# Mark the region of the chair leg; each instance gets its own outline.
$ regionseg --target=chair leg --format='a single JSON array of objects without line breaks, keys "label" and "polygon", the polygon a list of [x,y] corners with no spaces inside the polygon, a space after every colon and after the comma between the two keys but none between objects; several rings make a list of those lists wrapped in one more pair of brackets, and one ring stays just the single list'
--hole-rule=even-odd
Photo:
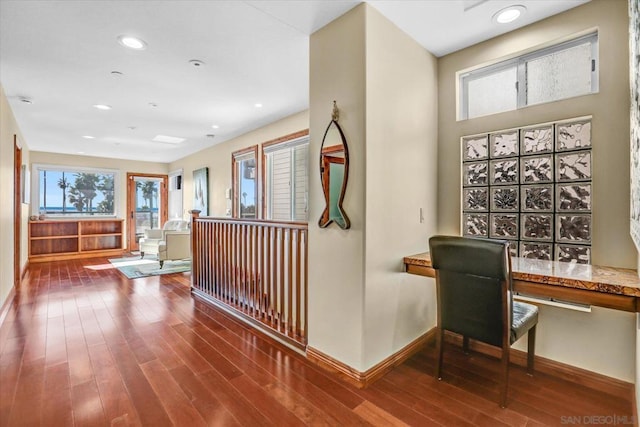
[{"label": "chair leg", "polygon": [[533,375],[534,369],[535,345],[536,329],[536,325],[534,325],[528,332],[527,356],[527,374],[531,376]]},{"label": "chair leg", "polygon": [[144,258],[144,252],[142,251],[140,252],[141,258],[141,259]]},{"label": "chair leg", "polygon": [[159,261],[160,265],[160,269],[161,269],[163,268],[164,260],[161,260]]},{"label": "chair leg", "polygon": [[502,371],[502,385],[500,395],[500,406],[503,408],[506,408],[508,387],[509,367],[509,361],[510,349],[508,345],[503,347],[501,363]]},{"label": "chair leg", "polygon": [[465,355],[468,355],[469,353],[469,337],[467,336],[463,336],[463,351]]},{"label": "chair leg", "polygon": [[435,374],[436,379],[441,380],[443,375],[441,374],[442,370],[443,348],[444,333],[444,329],[440,328],[437,328],[436,337],[436,355],[437,359],[436,366],[436,376]]}]

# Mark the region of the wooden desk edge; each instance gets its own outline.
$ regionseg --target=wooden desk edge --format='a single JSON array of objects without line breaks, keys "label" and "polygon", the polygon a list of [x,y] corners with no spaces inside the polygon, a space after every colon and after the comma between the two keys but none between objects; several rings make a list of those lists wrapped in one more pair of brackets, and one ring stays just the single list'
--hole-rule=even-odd
[{"label": "wooden desk edge", "polygon": [[[585,304],[629,312],[640,312],[640,303],[639,298],[632,296],[607,293],[591,290],[574,288],[514,279],[513,283],[514,291],[530,296],[545,298],[552,298],[561,301]],[[406,257],[404,261],[406,273],[435,278],[435,271],[432,267],[410,263]]]}]

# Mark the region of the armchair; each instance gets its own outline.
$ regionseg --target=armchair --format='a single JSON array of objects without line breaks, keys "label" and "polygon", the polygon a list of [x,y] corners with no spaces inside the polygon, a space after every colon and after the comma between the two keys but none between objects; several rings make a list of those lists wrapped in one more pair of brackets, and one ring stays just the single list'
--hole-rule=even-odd
[{"label": "armchair", "polygon": [[165,241],[165,236],[168,231],[176,231],[189,232],[189,222],[182,220],[170,220],[164,223],[163,229],[148,229],[144,231],[144,237],[139,239],[139,245],[141,257],[142,259],[144,257],[145,253],[159,255],[159,249],[160,243]]},{"label": "armchair", "polygon": [[178,260],[188,258],[191,256],[191,235],[189,231],[167,231],[165,234],[165,240],[160,242],[158,246],[158,259],[160,264],[160,268],[162,268],[165,260]]}]

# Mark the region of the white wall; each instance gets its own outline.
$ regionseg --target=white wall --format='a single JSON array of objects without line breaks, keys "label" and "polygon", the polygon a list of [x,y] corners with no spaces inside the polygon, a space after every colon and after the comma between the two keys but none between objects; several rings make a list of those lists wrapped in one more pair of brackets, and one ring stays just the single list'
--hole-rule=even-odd
[{"label": "white wall", "polygon": [[[437,165],[437,60],[368,4],[361,4],[311,36],[310,89],[311,178],[310,182],[311,218],[309,225],[309,345],[361,372],[365,371],[401,349],[433,327],[435,323],[435,288],[432,280],[403,273],[402,256],[426,250],[428,236],[436,231]],[[349,178],[343,208],[351,220],[351,229],[344,231],[333,225],[321,230],[316,223],[324,207],[318,163],[314,161],[313,153],[319,153],[323,133],[329,123],[333,99],[337,101],[340,112],[340,124],[345,134],[349,150]],[[420,207],[423,211],[424,222],[420,222]]]},{"label": "white wall", "polygon": [[[374,7],[366,7],[366,157],[365,244],[365,306],[363,366],[368,368],[401,349],[435,325],[436,315],[435,286],[432,280],[403,273],[402,257],[421,252],[426,248],[428,236],[436,234],[437,196],[437,59],[383,16]],[[422,208],[423,222],[419,219]]]},{"label": "white wall", "polygon": [[[630,236],[630,208],[629,113],[630,105],[629,86],[628,17],[626,0],[594,0],[588,3],[547,19],[443,57],[439,59],[439,155],[438,223],[440,231],[453,234],[460,233],[460,176],[460,136],[588,115],[592,115],[593,163],[593,215],[592,260],[594,264],[630,268],[634,268],[636,263],[636,251]],[[504,57],[582,32],[597,28],[599,32],[599,93],[529,107],[518,110],[456,122],[456,72],[481,64],[492,62]]]},{"label": "white wall", "polygon": [[[209,216],[224,217],[231,205],[225,197],[225,190],[232,187],[232,172],[231,168],[233,152],[255,145],[260,145],[265,142],[309,128],[308,111],[303,111],[237,137],[173,162],[169,165],[171,170],[183,169],[183,203],[185,219],[191,218],[187,212],[193,208],[193,171],[208,166],[209,186]],[[259,164],[258,171],[262,170],[260,148],[257,155]],[[259,207],[260,213],[262,205],[259,198]]]},{"label": "white wall", "polygon": [[[308,316],[309,322],[308,345],[358,370],[364,370],[362,357],[364,286],[364,207],[366,187],[365,180],[365,78],[365,9],[361,4],[310,36],[310,136],[309,223]],[[351,230],[341,230],[335,224],[321,230],[316,224],[324,209],[324,197],[321,184],[318,158],[324,133],[331,120],[332,103],[336,99],[340,114],[339,123],[345,135],[349,152],[349,174],[343,207],[351,222]]]},{"label": "white wall", "polygon": [[[19,143],[22,147],[23,164],[28,164],[29,158],[29,149],[21,133],[7,100],[4,90],[0,84],[0,199],[4,203],[0,203],[0,308],[4,305],[13,287],[14,279],[14,213],[13,209],[14,191],[14,135],[17,135]],[[21,269],[25,266],[27,259],[27,243],[26,236],[23,232],[21,243],[22,253],[20,263]],[[22,230],[27,230],[28,205],[22,204]]]},{"label": "white wall", "polygon": [[[515,31],[446,56],[439,59],[439,119],[438,228],[441,233],[460,234],[460,136],[587,115],[593,115],[593,241],[592,252],[594,264],[635,268],[637,253],[629,235],[629,175],[629,114],[628,17],[626,0],[594,0],[589,3]],[[599,30],[600,93],[524,108],[520,110],[456,122],[456,71],[493,61],[559,39],[595,28]],[[595,309],[589,314],[544,307],[541,312],[536,349],[538,355],[631,382],[635,382],[635,315],[603,309]],[[516,347],[524,348],[523,342]]]}]

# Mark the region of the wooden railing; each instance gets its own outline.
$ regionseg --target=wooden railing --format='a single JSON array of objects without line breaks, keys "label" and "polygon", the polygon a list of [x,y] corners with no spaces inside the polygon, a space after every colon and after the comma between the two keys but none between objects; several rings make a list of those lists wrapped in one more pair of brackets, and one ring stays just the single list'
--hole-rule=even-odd
[{"label": "wooden railing", "polygon": [[306,347],[307,339],[307,223],[299,223],[204,217],[200,218],[195,212],[192,221],[192,292],[215,304],[230,308],[250,322],[258,322],[294,345]]}]

